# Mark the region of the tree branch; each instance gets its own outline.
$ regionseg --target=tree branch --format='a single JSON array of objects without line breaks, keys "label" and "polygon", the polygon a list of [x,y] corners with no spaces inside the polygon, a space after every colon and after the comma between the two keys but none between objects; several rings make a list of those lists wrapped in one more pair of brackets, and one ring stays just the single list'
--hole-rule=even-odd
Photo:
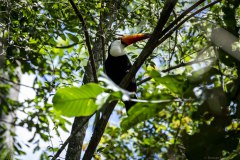
[{"label": "tree branch", "polygon": [[[194,16],[195,15],[199,13],[207,8],[208,8],[219,2],[223,1],[221,0],[217,0],[213,2],[208,4],[208,5],[205,6],[194,12],[190,15],[185,18],[173,28],[172,29],[168,29],[170,30],[165,32],[168,33],[160,39],[157,45],[157,46],[161,44],[162,43],[171,36],[174,31],[175,31],[183,24],[188,20]],[[180,21],[182,19],[181,17]],[[174,27],[174,24],[173,25]]]},{"label": "tree branch", "polygon": [[[164,70],[161,71],[163,72],[168,72],[175,69],[186,66],[191,65],[196,63],[200,63],[208,60],[214,59],[214,57],[211,57],[203,60],[193,61],[185,63],[183,62],[175,66],[171,67],[170,67]],[[152,79],[151,77],[148,77],[146,78],[141,81],[136,84],[139,85],[140,85]]]},{"label": "tree branch", "polygon": [[[164,26],[169,18],[172,11],[177,2],[177,0],[167,0],[164,5],[164,7],[159,20],[152,35],[153,35],[147,43],[142,52],[142,58],[138,58],[138,59],[133,65],[130,70],[129,74],[126,75],[122,81],[119,87],[126,88],[137,71],[141,66],[146,59],[152,52],[153,51],[155,46],[158,41],[159,37]],[[91,159],[104,132],[106,125],[111,114],[114,109],[114,108],[117,103],[117,101],[112,101],[106,108],[105,112],[104,112],[102,117],[98,122],[95,129],[90,141],[89,145],[84,155],[83,160],[87,160]]]},{"label": "tree branch", "polygon": [[[186,15],[194,9],[194,7],[193,6],[197,7],[199,5],[204,1],[202,0],[199,1],[192,6],[184,12],[170,24],[167,28],[163,30],[162,34],[167,33],[165,36],[160,39],[157,45],[157,46],[164,42],[164,41],[170,37],[172,33],[178,29],[181,25],[195,15],[199,13],[203,10],[214,5],[215,4],[221,1],[222,0],[218,0],[208,4],[208,5],[205,6],[196,11],[184,19],[179,23],[178,22],[178,25],[176,20],[180,20],[179,21]],[[152,77],[148,77],[137,83],[137,85],[140,85],[152,79],[150,78]],[[168,69],[171,69],[169,70],[175,69],[177,68],[172,67]],[[171,28],[176,24],[177,24],[172,30]],[[178,68],[180,66],[174,66]],[[167,31],[167,29],[169,30],[171,31]],[[182,67],[181,65],[180,67]]]},{"label": "tree branch", "polygon": [[70,48],[78,44],[79,43],[74,43],[72,44],[71,44],[67,46],[55,46],[55,48],[64,49]]},{"label": "tree branch", "polygon": [[[171,36],[172,32],[166,36],[162,37],[164,35],[162,30],[164,26],[169,18],[172,11],[177,2],[177,0],[168,0],[166,1],[165,2],[164,7],[159,20],[153,32],[152,36],[147,43],[143,49],[140,55],[130,69],[129,72],[124,78],[120,84],[120,87],[125,88],[127,87],[132,79],[135,75],[138,70],[147,58],[151,55],[153,50],[160,44],[159,41],[160,37],[161,39],[161,43]],[[103,134],[107,123],[110,116],[114,108],[117,103],[117,101],[112,101],[106,108],[105,112],[104,112],[102,117],[98,123],[96,124],[96,128],[89,143],[89,145],[84,155],[83,160],[87,160],[91,159]],[[174,31],[180,27],[182,25],[177,25],[173,31]],[[166,33],[170,30],[172,28],[170,27],[165,31]],[[202,0],[198,2],[200,3],[204,2]],[[191,10],[195,8],[190,6]],[[181,20],[179,20],[172,26],[173,27],[176,23]],[[189,19],[188,17],[183,23],[187,20]],[[208,7],[210,6],[212,5],[208,5]],[[191,11],[187,12],[188,13]]]},{"label": "tree branch", "polygon": [[[69,142],[66,157],[65,155],[65,160],[80,159],[83,145],[82,146],[85,135],[87,127],[87,122],[79,131]],[[102,19],[100,20],[102,24],[104,30],[104,27],[109,28],[112,24],[115,19],[118,12],[116,12],[120,7],[118,1],[110,1],[113,2],[113,5],[109,5],[105,7],[109,10],[109,12],[105,12],[104,10],[99,11],[102,13],[101,16]],[[103,41],[106,39],[103,37],[101,37],[101,28],[100,23],[97,27],[99,31],[96,34],[96,40],[92,48],[93,53],[96,66],[96,70],[97,69],[101,62],[102,56],[103,56],[100,51],[104,50],[103,49]],[[92,67],[89,59],[89,61],[85,69],[85,75],[84,73],[83,83],[85,84],[92,81],[93,74],[92,71]],[[72,127],[72,131],[74,131],[85,118],[86,117],[75,117]],[[105,3],[102,3],[103,8]]]},{"label": "tree branch", "polygon": [[191,65],[196,63],[200,63],[205,61],[215,59],[214,57],[209,57],[211,58],[207,58],[202,60],[193,61],[185,63],[183,62],[178,65],[167,68],[169,69],[162,70],[162,72],[168,72],[175,69],[185,66]]},{"label": "tree branch", "polygon": [[[189,62],[185,63],[183,62],[175,66],[170,67],[161,71],[162,72],[168,72],[175,69],[182,67],[187,66],[198,63],[205,62],[205,61],[215,59],[214,57],[209,57],[211,58],[207,58],[202,60],[196,60]],[[137,85],[140,85],[152,79],[151,77],[148,77],[144,79],[137,83]]]},{"label": "tree branch", "polygon": [[[29,88],[38,90],[40,88],[35,88],[31,86],[26,85],[19,83],[17,83],[11,80],[7,79],[3,77],[0,77],[0,80],[9,82],[16,85],[21,86],[23,86]],[[42,86],[42,88],[43,88],[43,87]]]},{"label": "tree branch", "polygon": [[58,149],[57,153],[53,156],[51,160],[56,160],[64,149],[65,149],[66,146],[69,142],[78,132],[89,120],[94,114],[91,114],[93,115],[87,117],[84,121],[81,121],[81,123],[72,133],[65,141],[62,145],[60,149]]},{"label": "tree branch", "polygon": [[88,32],[87,29],[85,21],[82,15],[73,1],[74,0],[69,0],[69,1],[73,8],[80,21],[82,24],[83,29],[86,41],[87,48],[89,53],[91,66],[92,68],[93,75],[94,81],[95,82],[97,83],[98,82],[96,68],[95,64],[94,57],[91,46],[90,37]]},{"label": "tree branch", "polygon": [[84,155],[83,160],[87,160],[91,159],[96,149],[97,145],[98,145],[103,134],[105,130],[105,128],[110,117],[112,112],[118,101],[113,101],[107,105],[106,109],[101,118],[97,123],[93,134],[91,138],[90,142],[86,151]]},{"label": "tree branch", "polygon": [[124,78],[120,85],[122,88],[126,88],[131,80],[135,75],[138,70],[149,56],[151,55],[153,51],[156,47],[158,43],[159,38],[161,38],[162,34],[162,30],[164,26],[169,18],[172,11],[177,2],[177,0],[167,0],[165,3],[164,7],[157,25],[153,32],[151,37],[145,46],[137,59],[134,63],[132,67],[130,68],[129,72]]},{"label": "tree branch", "polygon": [[205,1],[206,0],[200,0],[194,4],[186,10],[172,22],[162,31],[161,35],[163,36],[165,34],[171,29],[180,21],[182,20],[180,19],[183,19],[187,14],[193,10],[199,5]]},{"label": "tree branch", "polygon": [[[102,49],[102,59],[104,65],[106,59],[105,50],[105,40],[103,26],[103,22],[102,24],[103,20],[103,15],[102,10],[100,12],[100,25],[99,23],[100,27],[100,31],[101,33],[100,37],[101,35]],[[101,9],[105,9],[104,8],[103,3],[104,2],[101,2]],[[105,68],[103,64],[104,69],[103,67],[103,69],[105,73]]]}]

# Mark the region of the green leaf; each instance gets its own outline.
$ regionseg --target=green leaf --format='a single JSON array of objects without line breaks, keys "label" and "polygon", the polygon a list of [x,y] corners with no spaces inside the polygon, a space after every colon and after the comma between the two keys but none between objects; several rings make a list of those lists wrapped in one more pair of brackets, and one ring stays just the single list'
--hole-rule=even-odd
[{"label": "green leaf", "polygon": [[31,37],[29,41],[29,44],[37,44],[38,41],[34,39]]},{"label": "green leaf", "polygon": [[97,84],[93,83],[89,83],[89,84],[84,85],[79,88],[75,87],[72,87],[60,88],[55,95],[53,99],[53,105],[55,109],[55,110],[59,111],[62,115],[70,117],[73,116],[88,116],[94,113],[98,108],[98,107],[95,103],[97,96],[105,90]]},{"label": "green leaf", "polygon": [[69,33],[67,34],[68,36],[73,42],[78,43],[79,41],[79,40],[76,35],[74,35]]},{"label": "green leaf", "polygon": [[156,103],[138,103],[130,109],[128,113],[128,117],[127,117],[123,119],[122,120],[120,125],[124,132],[125,131],[126,131],[134,126],[139,123],[145,120],[147,120],[153,117],[164,108],[167,103],[160,103],[162,104]]},{"label": "green leaf", "polygon": [[184,77],[180,75],[166,75],[168,76],[161,77],[159,76],[153,77],[156,82],[163,85],[168,88],[171,92],[178,94],[182,94],[183,92],[184,81]]}]

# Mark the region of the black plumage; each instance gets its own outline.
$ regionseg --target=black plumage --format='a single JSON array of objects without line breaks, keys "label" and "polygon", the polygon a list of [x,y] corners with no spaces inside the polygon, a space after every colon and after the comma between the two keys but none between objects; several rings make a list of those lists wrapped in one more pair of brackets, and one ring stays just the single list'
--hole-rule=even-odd
[{"label": "black plumage", "polygon": [[[115,57],[113,56],[109,53],[111,51],[108,51],[108,57],[105,62],[105,69],[106,73],[112,80],[114,82],[119,85],[122,80],[127,73],[131,67],[132,65],[127,55],[124,55]],[[127,90],[131,92],[136,92],[137,88],[136,82],[134,77],[126,89]],[[128,101],[124,101],[125,106],[127,111],[137,102]],[[135,96],[131,98],[136,98],[136,96]]]}]

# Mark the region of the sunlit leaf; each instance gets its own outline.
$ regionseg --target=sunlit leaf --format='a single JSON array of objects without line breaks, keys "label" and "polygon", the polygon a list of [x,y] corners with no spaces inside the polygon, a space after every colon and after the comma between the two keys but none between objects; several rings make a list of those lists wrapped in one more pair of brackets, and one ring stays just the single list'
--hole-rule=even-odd
[{"label": "sunlit leaf", "polygon": [[75,87],[72,87],[60,88],[55,95],[53,99],[53,104],[55,109],[61,113],[62,115],[70,117],[73,116],[88,116],[94,113],[98,108],[98,107],[95,103],[97,96],[102,93],[104,89],[98,85],[93,83],[89,83],[89,84],[84,85],[79,88]]},{"label": "sunlit leaf", "polygon": [[121,128],[125,131],[131,128],[137,124],[145,120],[147,120],[153,117],[160,111],[164,108],[167,103],[159,103],[161,104],[155,103],[137,103],[136,105],[131,108],[128,112],[128,117],[122,119],[121,124]]},{"label": "sunlit leaf", "polygon": [[80,41],[79,40],[76,35],[74,35],[69,33],[67,34],[70,39],[74,42],[76,43]]},{"label": "sunlit leaf", "polygon": [[184,81],[184,77],[180,75],[169,75],[162,77],[154,71],[154,72],[151,73],[152,76],[156,82],[156,83],[164,85],[164,86],[174,93],[178,94],[182,94],[183,90]]}]

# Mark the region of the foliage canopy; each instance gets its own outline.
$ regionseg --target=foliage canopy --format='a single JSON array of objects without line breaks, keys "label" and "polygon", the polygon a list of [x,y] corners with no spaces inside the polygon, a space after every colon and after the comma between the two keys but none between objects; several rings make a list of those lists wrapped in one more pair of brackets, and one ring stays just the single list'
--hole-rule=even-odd
[{"label": "foliage canopy", "polygon": [[[34,131],[33,137],[29,138],[28,143],[34,145],[33,152],[44,151],[39,159],[49,159],[60,147],[51,144],[50,124],[54,124],[54,130],[60,138],[61,130],[69,132],[66,126],[70,123],[66,118],[53,110],[53,106],[65,116],[89,116],[96,112],[105,110],[104,103],[122,99],[130,94],[108,81],[84,84],[84,78],[96,74],[99,78],[104,69],[102,65],[107,53],[107,47],[111,41],[123,34],[142,33],[151,33],[156,26],[166,1],[123,0],[119,1],[74,1],[83,18],[90,37],[90,47],[96,50],[99,39],[104,39],[98,54],[94,54],[97,72],[89,71],[91,53],[86,42],[86,35],[79,19],[68,1],[29,0],[8,0],[0,4],[0,52],[0,83],[0,143],[0,159],[15,155],[19,156],[26,153],[22,145],[29,146],[20,142],[17,133],[10,129],[8,125],[23,127],[30,131]],[[232,53],[240,54],[239,40],[231,44],[232,50],[227,50],[217,44],[211,39],[213,29],[222,28],[235,38],[239,39],[240,23],[240,0],[226,0],[210,6],[184,23],[171,34],[169,38],[155,48],[153,52],[144,62],[136,76],[138,84],[138,102],[126,116],[121,101],[114,111],[121,119],[120,125],[108,125],[94,155],[95,160],[104,157],[108,159],[207,159],[240,159],[239,139],[240,101],[240,63]],[[21,85],[21,74],[35,75],[33,85],[25,86],[34,90],[36,94],[35,98],[19,102],[8,97],[10,89]],[[213,0],[195,1],[179,0],[165,26],[169,26],[174,20],[196,2],[200,3],[190,14],[197,10],[214,2]],[[129,57],[134,63],[147,42],[143,42],[127,47]],[[13,142],[12,151],[6,143],[5,132],[10,132]],[[41,141],[49,142],[50,147],[42,149],[40,145]],[[7,115],[13,115],[13,119],[9,122],[3,118]],[[18,118],[19,111],[23,116]],[[223,42],[228,44],[228,39]],[[90,78],[89,82],[95,82]]]}]

